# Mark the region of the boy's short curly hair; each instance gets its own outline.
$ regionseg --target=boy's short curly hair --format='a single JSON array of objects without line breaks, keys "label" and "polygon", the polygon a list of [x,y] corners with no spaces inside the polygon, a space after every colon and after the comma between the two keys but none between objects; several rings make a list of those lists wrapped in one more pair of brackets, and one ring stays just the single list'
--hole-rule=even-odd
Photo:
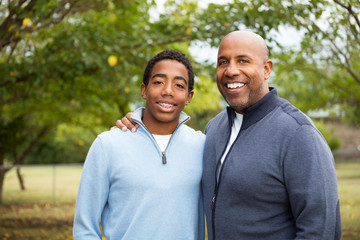
[{"label": "boy's short curly hair", "polygon": [[175,60],[181,63],[187,68],[189,80],[188,87],[188,92],[192,91],[194,86],[194,72],[191,64],[189,59],[188,59],[184,53],[179,52],[175,50],[164,50],[156,55],[151,59],[149,61],[145,69],[143,77],[143,81],[144,85],[148,85],[151,72],[153,69],[156,63],[162,60],[170,59],[171,60]]}]

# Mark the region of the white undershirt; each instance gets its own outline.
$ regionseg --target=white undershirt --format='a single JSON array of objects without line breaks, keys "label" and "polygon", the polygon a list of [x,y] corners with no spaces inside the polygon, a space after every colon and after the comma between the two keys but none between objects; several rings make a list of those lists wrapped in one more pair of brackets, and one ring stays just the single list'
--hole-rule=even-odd
[{"label": "white undershirt", "polygon": [[222,164],[230,148],[234,142],[240,130],[242,123],[243,119],[243,115],[235,112],[236,114],[236,118],[234,118],[234,122],[231,129],[231,134],[230,139],[228,143],[227,147],[221,159],[221,162]]},{"label": "white undershirt", "polygon": [[173,134],[165,135],[158,135],[152,134],[157,143],[160,148],[162,152],[164,152],[169,142],[172,135]]},{"label": "white undershirt", "polygon": [[231,135],[228,144],[224,153],[221,159],[221,164],[218,171],[218,176],[216,177],[219,177],[220,171],[222,167],[222,165],[227,155],[229,150],[234,142],[240,131],[241,126],[243,121],[243,114],[240,114],[235,112],[236,114],[236,118],[234,118],[234,121],[231,130]]}]

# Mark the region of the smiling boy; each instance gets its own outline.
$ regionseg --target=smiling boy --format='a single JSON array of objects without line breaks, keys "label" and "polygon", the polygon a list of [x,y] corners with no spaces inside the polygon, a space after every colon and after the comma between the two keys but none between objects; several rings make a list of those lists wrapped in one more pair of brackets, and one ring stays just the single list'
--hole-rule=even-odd
[{"label": "smiling boy", "polygon": [[120,129],[104,132],[97,137],[90,149],[84,165],[78,193],[74,221],[73,235],[75,239],[101,239],[100,220],[104,234],[107,239],[204,239],[204,221],[200,183],[202,174],[202,159],[205,137],[200,131],[196,131],[183,124],[190,118],[182,111],[185,106],[189,104],[193,96],[194,74],[190,62],[183,53],[172,50],[166,50],[158,54],[149,61],[145,70],[141,87],[141,95],[146,101],[146,106],[135,111],[131,118],[141,126],[135,135],[129,131],[124,133]]}]

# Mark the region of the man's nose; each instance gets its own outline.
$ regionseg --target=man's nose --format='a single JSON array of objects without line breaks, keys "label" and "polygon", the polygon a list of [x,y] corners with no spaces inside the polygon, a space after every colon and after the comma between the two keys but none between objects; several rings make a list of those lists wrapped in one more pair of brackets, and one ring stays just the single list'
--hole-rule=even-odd
[{"label": "man's nose", "polygon": [[227,66],[227,67],[225,71],[226,76],[231,77],[236,76],[241,74],[241,73],[240,69],[235,65],[237,64],[231,63]]}]

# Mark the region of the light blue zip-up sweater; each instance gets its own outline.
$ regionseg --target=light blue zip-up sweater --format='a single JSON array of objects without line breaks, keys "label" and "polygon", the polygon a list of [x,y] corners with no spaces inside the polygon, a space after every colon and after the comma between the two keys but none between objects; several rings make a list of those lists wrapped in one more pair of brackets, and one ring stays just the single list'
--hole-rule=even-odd
[{"label": "light blue zip-up sweater", "polygon": [[[178,239],[188,240],[195,239],[204,239],[204,221],[201,191],[202,160],[205,137],[201,132],[195,131],[184,124],[189,118],[185,113],[181,113],[179,124],[172,136],[166,150],[162,153],[152,135],[141,122],[143,107],[134,112],[133,117],[141,126],[136,133],[126,132],[116,129],[102,133],[96,138],[89,151],[83,169],[77,199],[74,221],[73,236],[75,240],[80,239],[88,240],[95,239],[101,239],[100,222],[105,236],[108,240],[129,239],[143,240],[148,239],[154,240],[161,239],[167,240]],[[166,158],[166,164],[163,164],[163,153]]]}]

